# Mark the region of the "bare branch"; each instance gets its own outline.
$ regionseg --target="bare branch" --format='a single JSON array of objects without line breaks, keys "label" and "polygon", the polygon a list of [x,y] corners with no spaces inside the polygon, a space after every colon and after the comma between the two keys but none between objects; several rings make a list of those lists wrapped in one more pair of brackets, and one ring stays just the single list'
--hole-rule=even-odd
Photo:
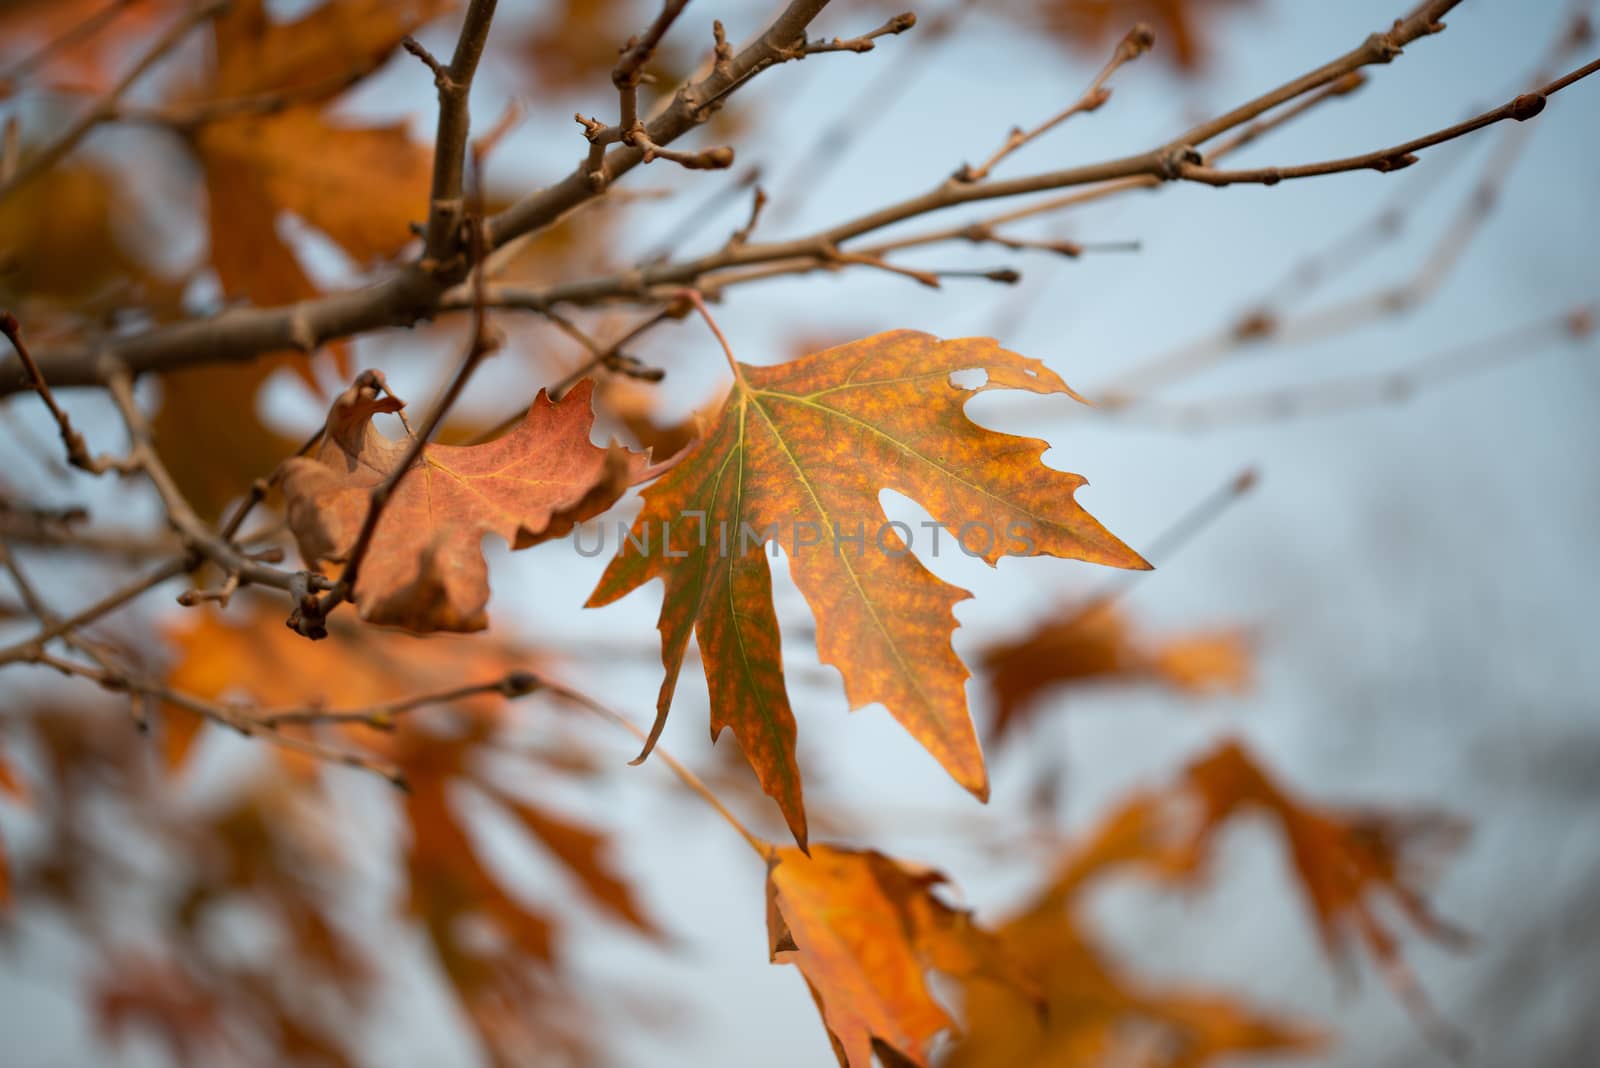
[{"label": "bare branch", "polygon": [[812,55],[833,52],[845,52],[864,53],[874,49],[876,39],[884,36],[895,35],[908,31],[917,25],[917,16],[910,11],[894,16],[876,29],[853,38],[843,39],[836,37],[827,40],[807,41],[802,50],[803,54]]},{"label": "bare branch", "polygon": [[490,681],[466,685],[352,709],[329,709],[317,706],[308,706],[276,710],[259,710],[251,714],[252,721],[269,729],[295,724],[347,724],[364,726],[376,730],[394,730],[396,716],[432,705],[451,703],[480,695],[497,694],[510,698],[525,696],[538,691],[544,684],[538,677],[523,671],[515,671]]},{"label": "bare branch", "polygon": [[20,324],[10,312],[0,312],[0,330],[11,344],[21,362],[29,379],[29,386],[38,394],[57,424],[69,463],[74,467],[95,474],[124,469],[122,462],[113,458],[92,456],[82,435],[74,428],[68,415],[57,403],[38,366],[32,358],[22,338]]},{"label": "bare branch", "polygon": [[[108,339],[100,350],[80,349],[40,354],[39,364],[53,385],[99,385],[101,354],[112,357],[134,374],[221,361],[246,360],[267,352],[289,349],[308,350],[329,341],[385,327],[412,325],[436,312],[451,284],[420,265],[410,265],[373,286],[268,309],[235,308],[211,319],[163,326],[124,338]],[[671,104],[645,125],[651,144],[666,146],[709,118],[714,102],[761,71],[783,62],[783,53],[803,38],[806,27],[828,0],[792,0],[760,37],[705,77],[680,87]],[[588,168],[581,164],[566,179],[527,197],[490,220],[488,247],[499,248],[518,237],[544,228],[602,192],[643,160],[642,149],[621,145],[607,155],[602,187],[591,185]],[[28,379],[17,361],[0,361],[0,396],[28,387]],[[466,264],[447,278],[465,278]]]},{"label": "bare branch", "polygon": [[1065,109],[1032,130],[1025,131],[1019,127],[1014,127],[1003,145],[976,169],[965,165],[956,173],[956,180],[964,182],[976,182],[985,179],[993,168],[1009,155],[1077,114],[1092,112],[1099,109],[1110,97],[1111,92],[1106,86],[1107,81],[1122,66],[1144,54],[1154,44],[1154,34],[1147,25],[1140,23],[1130,29],[1117,45],[1112,56],[1079,98]]},{"label": "bare branch", "polygon": [[144,472],[161,498],[170,525],[181,537],[190,556],[180,570],[193,570],[203,560],[209,560],[222,569],[225,575],[236,576],[238,582],[265,586],[296,593],[302,585],[314,589],[325,589],[332,584],[320,576],[293,572],[270,566],[213,533],[194,511],[156,451],[149,426],[134,397],[131,376],[123,369],[115,368],[107,375],[107,387],[123,418],[130,440],[130,451],[124,469]]},{"label": "bare branch", "polygon": [[1146,402],[1109,410],[1116,419],[1178,431],[1198,432],[1341,413],[1386,404],[1406,403],[1427,390],[1538,354],[1563,341],[1578,345],[1592,338],[1600,306],[1589,304],[1512,328],[1497,335],[1440,351],[1393,371],[1342,378],[1181,405]]},{"label": "bare branch", "polygon": [[435,75],[440,111],[435,144],[434,165],[428,217],[424,233],[424,262],[436,268],[452,260],[459,243],[459,227],[465,211],[463,176],[466,163],[470,118],[468,105],[471,85],[487,39],[497,0],[471,0],[449,68],[445,68],[413,42],[408,42],[407,50],[424,58]]},{"label": "bare branch", "polygon": [[380,776],[402,789],[406,788],[405,778],[398,767],[362,754],[325,745],[313,739],[284,733],[259,721],[246,707],[209,701],[119,672],[86,665],[41,651],[26,658],[28,662],[52,668],[64,674],[92,681],[108,692],[130,694],[175,706],[232,729],[246,737],[260,737],[273,745],[329,763],[365,770]]},{"label": "bare branch", "polygon": [[1244,183],[1274,185],[1281,181],[1366,169],[1387,173],[1417,163],[1416,153],[1506,120],[1525,121],[1541,114],[1549,96],[1600,70],[1599,58],[1534,91],[1520,95],[1507,103],[1470,119],[1398,145],[1349,157],[1289,167],[1273,167],[1242,170],[1219,170],[1203,164],[1185,161],[1179,164],[1179,178],[1217,186]]},{"label": "bare branch", "polygon": [[34,653],[41,651],[46,643],[72,630],[93,622],[115,611],[143,594],[165,582],[184,574],[191,569],[187,559],[179,558],[168,562],[149,574],[128,584],[78,612],[43,626],[41,630],[28,639],[0,649],[0,666],[30,659]]}]

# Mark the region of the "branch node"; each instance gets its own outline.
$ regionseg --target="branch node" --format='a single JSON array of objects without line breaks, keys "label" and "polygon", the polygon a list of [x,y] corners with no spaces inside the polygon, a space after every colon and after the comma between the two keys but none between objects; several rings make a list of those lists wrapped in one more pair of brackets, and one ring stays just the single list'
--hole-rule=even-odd
[{"label": "branch node", "polygon": [[1511,102],[1509,110],[1510,117],[1519,122],[1528,120],[1538,115],[1544,110],[1546,103],[1546,98],[1542,93],[1533,92],[1520,95]]},{"label": "branch node", "polygon": [[1157,163],[1157,175],[1165,181],[1182,179],[1186,166],[1203,166],[1203,157],[1195,147],[1185,144],[1176,144],[1163,149],[1159,155]]},{"label": "branch node", "polygon": [[439,60],[413,37],[407,36],[401,41],[404,50],[416,57],[433,73],[436,88],[441,92],[454,92],[458,88],[450,77],[448,67]]}]

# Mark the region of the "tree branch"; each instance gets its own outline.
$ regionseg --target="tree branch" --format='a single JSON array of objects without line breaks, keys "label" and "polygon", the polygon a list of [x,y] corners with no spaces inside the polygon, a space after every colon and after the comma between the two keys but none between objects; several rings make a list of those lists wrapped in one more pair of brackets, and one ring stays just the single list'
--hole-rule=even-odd
[{"label": "tree branch", "polygon": [[[268,309],[234,309],[207,320],[158,327],[129,337],[105,339],[98,347],[39,353],[39,366],[56,387],[101,385],[100,356],[109,355],[135,375],[208,363],[246,360],[268,352],[295,349],[308,351],[329,341],[391,326],[409,327],[433,314],[450,285],[416,263],[372,286]],[[760,37],[705,77],[682,86],[664,112],[644,125],[652,144],[666,146],[709,118],[714,101],[761,71],[784,61],[785,53],[803,39],[806,27],[824,8],[828,0],[792,0]],[[621,145],[606,155],[604,186],[592,187],[581,164],[563,181],[526,197],[490,220],[488,246],[497,249],[515,238],[542,229],[598,195],[643,160],[643,149]],[[18,361],[0,360],[0,397],[27,387],[29,381]],[[464,264],[455,279],[467,276]]]},{"label": "tree branch", "polygon": [[1062,111],[1031,130],[1014,127],[1004,143],[980,167],[963,166],[956,174],[957,181],[976,182],[985,179],[993,168],[1008,156],[1077,114],[1096,111],[1109,99],[1111,94],[1105,84],[1119,68],[1147,52],[1154,44],[1154,34],[1147,25],[1140,23],[1130,30],[1117,45],[1112,56],[1078,99]]},{"label": "tree branch", "polygon": [[1274,185],[1281,181],[1368,169],[1386,173],[1417,163],[1416,153],[1506,120],[1526,121],[1542,113],[1549,96],[1600,69],[1600,58],[1538,89],[1521,95],[1501,106],[1454,125],[1391,147],[1348,157],[1289,167],[1273,167],[1242,170],[1218,170],[1203,164],[1183,162],[1178,175],[1184,179],[1216,186],[1244,183]]},{"label": "tree branch", "polygon": [[470,90],[496,8],[496,0],[471,0],[449,68],[442,67],[413,41],[407,40],[406,49],[422,56],[434,72],[440,111],[435,143],[433,173],[428,217],[424,234],[424,264],[446,265],[459,249],[461,222],[465,213],[464,179],[470,122],[469,103]]}]

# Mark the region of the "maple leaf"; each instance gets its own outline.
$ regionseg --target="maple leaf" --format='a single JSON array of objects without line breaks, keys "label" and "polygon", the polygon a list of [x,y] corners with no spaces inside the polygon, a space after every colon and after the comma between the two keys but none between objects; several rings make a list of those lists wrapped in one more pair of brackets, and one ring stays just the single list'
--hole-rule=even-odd
[{"label": "maple leaf", "polygon": [[880,853],[816,845],[808,855],[796,849],[776,849],[767,880],[769,951],[773,963],[797,965],[809,986],[841,1064],[847,1068],[869,1068],[875,1051],[887,1062],[924,1066],[933,1039],[953,1023],[929,991],[927,976],[930,970],[961,979],[983,978],[1030,995],[1033,987],[991,933],[974,923],[970,916],[943,903],[931,891],[945,879],[935,872],[913,870]]},{"label": "maple leaf", "polygon": [[[410,789],[399,802],[408,838],[402,861],[404,914],[414,922],[468,1019],[498,1064],[514,1065],[531,1045],[585,1052],[584,1015],[561,984],[561,915],[530,903],[493,868],[459,804],[463,793],[489,803],[526,832],[524,849],[551,859],[603,914],[650,938],[661,936],[626,877],[613,866],[609,836],[503,787],[486,775],[485,757],[503,758],[508,702],[497,694],[484,694],[396,717],[388,731],[354,723],[332,727],[347,744],[359,743],[395,763]],[[323,642],[307,643],[282,625],[281,615],[259,600],[246,615],[190,612],[168,634],[180,653],[166,680],[169,688],[213,700],[245,697],[268,707],[359,707],[460,685],[463,680],[485,681],[541,662],[537,652],[508,642],[444,635],[422,637],[335,621]],[[283,881],[286,852],[268,840],[286,821],[247,810],[231,812],[210,823],[223,845],[209,847],[189,899],[253,886],[268,892],[289,925],[302,956],[328,970],[344,958]],[[279,749],[285,764],[304,773],[324,766]],[[296,775],[278,780],[304,793],[311,779]],[[551,767],[587,772],[591,766],[569,760]],[[324,872],[334,861],[320,856],[305,867]],[[168,728],[196,721],[187,714]],[[499,940],[480,937],[490,928]]]},{"label": "maple leaf", "polygon": [[[1084,478],[1042,466],[1046,442],[983,430],[964,415],[964,403],[981,391],[999,388],[1075,396],[1054,372],[985,338],[944,341],[910,330],[878,335],[769,368],[735,364],[735,386],[703,440],[649,490],[632,532],[590,596],[589,606],[608,604],[657,576],[666,583],[660,620],[665,674],[650,745],[665,724],[691,630],[699,642],[710,692],[712,738],[728,727],[802,846],[806,835],[800,775],[795,761],[796,724],[787,698],[765,542],[782,542],[789,552],[791,576],[814,611],[819,657],[840,670],[852,709],[879,701],[968,791],[986,798],[987,776],[964,696],[967,670],[952,652],[953,606],[971,594],[939,579],[916,560],[877,502],[884,488],[912,496],[958,537],[987,536],[967,549],[992,564],[1009,552],[1069,557],[1135,569],[1149,566],[1071,499]],[[953,372],[983,370],[987,381],[971,388],[952,383]]]},{"label": "maple leaf", "polygon": [[1166,880],[1190,884],[1204,876],[1220,833],[1234,817],[1262,813],[1277,823],[1324,950],[1333,962],[1347,965],[1354,939],[1367,947],[1391,985],[1422,1022],[1445,1037],[1399,951],[1398,939],[1378,917],[1377,901],[1385,898],[1423,935],[1447,945],[1463,945],[1468,936],[1433,912],[1425,892],[1440,862],[1457,847],[1467,831],[1460,819],[1435,811],[1342,810],[1305,803],[1274,781],[1240,743],[1229,741],[1191,764],[1176,783],[1165,789],[1142,791],[1124,800],[1058,867],[1046,896],[1056,904],[1070,899],[1091,881],[1122,868],[1142,870]]},{"label": "maple leaf", "polygon": [[1250,682],[1250,650],[1247,634],[1236,629],[1201,632],[1155,642],[1136,633],[1120,610],[1107,601],[1087,604],[1068,606],[1035,624],[1025,636],[989,645],[980,655],[995,709],[991,733],[997,741],[1022,722],[1046,692],[1067,684],[1108,681],[1159,682],[1190,696],[1215,691],[1242,692]]},{"label": "maple leaf", "polygon": [[[6,46],[23,43],[22,53],[34,56],[35,70],[40,81],[56,89],[98,94],[109,89],[117,76],[114,63],[130,50],[130,44],[153,30],[183,5],[177,0],[146,0],[108,4],[105,0],[8,0],[0,6],[0,41]],[[15,92],[17,86],[0,80],[0,100]],[[84,26],[98,24],[98,32],[83,33]]]},{"label": "maple leaf", "polygon": [[[379,520],[355,585],[354,599],[364,620],[401,626],[416,632],[483,629],[489,588],[480,538],[492,531],[518,550],[564,534],[576,524],[607,509],[628,486],[646,476],[646,456],[614,446],[605,450],[590,443],[592,381],[583,380],[558,402],[541,389],[522,423],[500,438],[476,446],[427,445],[396,487]],[[342,560],[351,549],[366,517],[372,489],[385,481],[405,458],[409,443],[387,438],[370,425],[374,414],[400,411],[403,402],[379,392],[366,375],[334,401],[321,446],[313,457],[292,457],[280,468],[290,524],[307,564]]]},{"label": "maple leaf", "polygon": [[1036,902],[1002,924],[995,933],[1008,952],[1037,979],[1046,996],[1044,1012],[995,984],[965,983],[961,994],[967,1023],[944,1068],[1098,1068],[1111,1064],[1139,1065],[1143,1068],[1195,1068],[1247,1054],[1303,1055],[1324,1051],[1327,1037],[1307,1024],[1245,1005],[1231,997],[1203,990],[1153,987],[1113,966],[1104,949],[1080,929],[1072,913],[1049,901]]},{"label": "maple leaf", "polygon": [[76,318],[92,318],[95,309],[115,295],[118,309],[139,305],[156,318],[167,318],[178,310],[180,286],[152,272],[130,247],[123,229],[132,209],[118,176],[95,164],[69,161],[51,169],[51,181],[28,183],[0,202],[0,294],[8,302],[28,300],[28,320],[48,326],[68,318],[68,308]]},{"label": "maple leaf", "polygon": [[1325,950],[1335,961],[1347,957],[1352,936],[1359,937],[1393,981],[1411,986],[1395,938],[1378,918],[1373,899],[1386,896],[1421,933],[1445,944],[1465,942],[1467,935],[1432,912],[1423,889],[1434,865],[1429,860],[1449,854],[1465,836],[1466,826],[1458,819],[1439,812],[1404,813],[1375,810],[1341,810],[1305,804],[1275,782],[1242,745],[1230,742],[1189,766],[1180,789],[1199,808],[1178,861],[1167,866],[1176,874],[1199,870],[1219,828],[1233,815],[1250,811],[1263,812],[1277,821]]},{"label": "maple leaf", "polygon": [[454,5],[444,0],[333,0],[290,22],[272,21],[263,0],[237,0],[214,24],[216,63],[208,82],[185,103],[200,104],[276,97],[284,106],[264,114],[258,109],[205,122],[193,134],[190,144],[202,164],[208,193],[213,264],[225,292],[264,305],[285,304],[316,293],[296,255],[277,233],[277,219],[286,212],[301,217],[362,262],[398,251],[411,237],[407,223],[425,211],[432,153],[409,139],[403,123],[372,126],[328,120],[322,106],[374,71],[419,26]]},{"label": "maple leaf", "polygon": [[[410,139],[403,124],[364,125],[329,119],[322,106],[377,69],[408,34],[452,5],[444,0],[332,0],[289,22],[272,21],[262,0],[237,0],[214,23],[215,63],[204,85],[178,98],[186,106],[277,97],[284,105],[276,111],[218,117],[189,131],[186,143],[199,162],[206,188],[211,263],[224,294],[265,306],[286,305],[318,294],[298,255],[278,230],[282,215],[295,215],[363,263],[397,252],[412,238],[407,224],[426,210],[432,153]],[[294,446],[261,422],[253,403],[260,386],[275,370],[288,365],[319,396],[324,396],[303,354],[294,353],[232,367],[205,367],[163,376],[163,401],[154,426],[163,456],[180,488],[205,516],[216,515],[241,486],[261,476]],[[339,371],[346,371],[344,345],[329,347]]]}]

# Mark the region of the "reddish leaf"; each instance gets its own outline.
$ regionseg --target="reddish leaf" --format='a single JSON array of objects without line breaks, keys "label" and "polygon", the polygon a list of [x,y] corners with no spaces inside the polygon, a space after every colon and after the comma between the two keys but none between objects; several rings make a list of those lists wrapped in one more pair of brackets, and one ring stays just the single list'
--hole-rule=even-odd
[{"label": "reddish leaf", "polygon": [[[540,391],[523,422],[501,438],[474,447],[427,445],[384,509],[357,579],[355,599],[363,619],[418,631],[483,629],[489,591],[487,569],[480,546],[483,534],[493,532],[519,550],[568,532],[574,524],[606,510],[628,486],[646,475],[645,456],[618,448],[602,449],[590,443],[592,382],[584,380],[558,403]],[[352,547],[368,511],[371,490],[385,480],[403,460],[409,443],[386,438],[370,425],[375,413],[398,411],[402,403],[359,381],[334,402],[322,445],[314,457],[289,459],[281,468],[290,523],[307,564],[343,560]]]}]

